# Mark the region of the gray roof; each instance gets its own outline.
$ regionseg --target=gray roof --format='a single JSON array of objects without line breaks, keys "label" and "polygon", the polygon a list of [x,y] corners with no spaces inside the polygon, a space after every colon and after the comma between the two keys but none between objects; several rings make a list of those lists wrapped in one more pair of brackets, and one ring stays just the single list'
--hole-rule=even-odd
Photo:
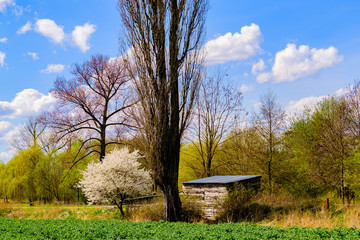
[{"label": "gray roof", "polygon": [[255,178],[260,178],[263,176],[259,175],[230,175],[226,176],[214,176],[200,179],[184,182],[182,183],[185,184],[215,184],[213,183],[220,184],[226,184],[235,182],[239,182]]}]

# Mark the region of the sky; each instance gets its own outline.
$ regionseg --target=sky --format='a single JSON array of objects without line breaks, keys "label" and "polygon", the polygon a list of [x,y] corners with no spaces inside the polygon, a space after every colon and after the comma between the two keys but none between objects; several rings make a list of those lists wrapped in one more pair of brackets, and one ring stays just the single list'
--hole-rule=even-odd
[{"label": "sky", "polygon": [[[256,111],[260,97],[270,91],[276,94],[278,102],[289,115],[302,110],[304,106],[311,107],[327,95],[340,95],[360,77],[360,17],[360,2],[355,0],[340,1],[336,0],[279,0],[275,1],[261,0],[210,0],[206,26],[206,34],[204,44],[207,54],[206,66],[210,71],[219,69],[226,74],[226,81],[232,86],[243,93],[243,104],[245,111],[252,112]],[[0,0],[0,160],[9,161],[16,151],[8,142],[17,135],[29,117],[39,115],[42,111],[54,109],[55,100],[50,93],[57,76],[70,77],[71,65],[89,60],[92,55],[100,53],[112,57],[119,56],[120,19],[115,0],[100,1],[96,0]]]}]

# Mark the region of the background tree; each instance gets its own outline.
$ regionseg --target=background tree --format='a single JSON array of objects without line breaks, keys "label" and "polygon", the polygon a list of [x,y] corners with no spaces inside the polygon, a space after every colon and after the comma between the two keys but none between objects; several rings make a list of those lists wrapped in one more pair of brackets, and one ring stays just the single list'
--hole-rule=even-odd
[{"label": "background tree", "polygon": [[254,127],[256,131],[261,137],[262,144],[261,145],[265,147],[261,153],[261,157],[254,158],[260,168],[262,172],[267,178],[267,183],[270,194],[272,193],[273,189],[274,163],[279,160],[278,155],[280,150],[281,144],[281,134],[285,129],[285,113],[281,107],[276,101],[276,97],[273,93],[269,91],[268,93],[261,97],[260,101],[261,103],[260,107],[259,112],[254,114]]},{"label": "background tree", "polygon": [[37,118],[31,116],[22,128],[19,135],[10,140],[10,144],[14,147],[19,150],[25,150],[28,148],[35,146],[39,146],[43,149],[47,148],[47,143],[43,140],[45,131],[46,129],[46,125]]},{"label": "background tree", "polygon": [[219,73],[215,76],[206,77],[206,80],[201,83],[199,94],[195,107],[194,119],[192,124],[190,137],[192,140],[192,145],[195,150],[195,154],[192,153],[193,160],[187,162],[195,172],[197,172],[198,177],[208,177],[212,175],[215,167],[214,165],[214,159],[219,152],[226,136],[236,124],[241,110],[241,106],[242,96],[240,92],[233,88],[224,84],[224,79],[223,74]]},{"label": "background tree", "polygon": [[223,146],[224,155],[222,156],[221,163],[221,172],[225,174],[240,175],[245,175],[264,174],[260,166],[263,160],[263,154],[265,149],[263,140],[260,135],[257,131],[254,126],[249,126],[246,124],[243,126],[238,126],[231,131],[227,136],[227,138]]},{"label": "background tree", "polygon": [[129,71],[133,80],[139,100],[136,119],[143,141],[145,152],[145,156],[148,161],[155,184],[160,188],[164,195],[164,215],[166,221],[177,221],[181,219],[181,202],[179,197],[178,184],[180,141],[188,124],[193,105],[198,89],[199,82],[201,78],[202,62],[200,51],[207,7],[207,0],[171,0],[167,1],[157,0],[151,1],[139,0],[135,1],[129,0],[119,0],[119,9],[123,24],[127,43],[124,48],[128,48],[130,53],[127,60],[129,64]]},{"label": "background tree", "polygon": [[123,205],[125,199],[139,196],[150,192],[151,180],[149,172],[142,169],[140,169],[140,164],[137,160],[141,157],[137,151],[130,153],[126,147],[120,150],[115,150],[105,156],[102,163],[93,163],[88,165],[87,169],[83,173],[83,178],[80,180],[79,185],[82,189],[89,203],[108,202],[117,206],[121,212],[122,216],[124,216]]},{"label": "background tree", "polygon": [[344,203],[345,201],[345,193],[347,188],[355,185],[359,175],[359,161],[355,155],[358,147],[356,143],[356,135],[352,135],[351,126],[348,120],[348,105],[343,97],[339,98],[333,97],[329,97],[317,104],[314,111],[307,111],[303,116],[292,123],[291,130],[293,139],[293,149],[301,159],[300,161],[306,161],[310,172],[314,182],[320,182],[324,191],[331,190],[337,190]]},{"label": "background tree", "polygon": [[72,71],[73,78],[68,80],[63,77],[58,77],[55,82],[55,86],[51,93],[57,100],[57,107],[55,112],[44,114],[43,118],[55,129],[58,134],[60,139],[75,133],[84,139],[79,151],[85,148],[87,152],[86,156],[92,153],[98,153],[100,162],[105,155],[106,148],[109,144],[118,143],[109,140],[108,134],[118,126],[127,126],[126,119],[122,112],[131,105],[128,93],[128,84],[129,79],[125,71],[123,63],[118,59],[111,60],[107,57],[100,55],[96,55],[81,65],[75,64]]}]

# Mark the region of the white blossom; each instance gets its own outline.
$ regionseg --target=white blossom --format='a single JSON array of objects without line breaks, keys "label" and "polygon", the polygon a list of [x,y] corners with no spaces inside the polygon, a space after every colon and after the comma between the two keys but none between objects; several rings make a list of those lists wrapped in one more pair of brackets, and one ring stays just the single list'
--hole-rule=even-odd
[{"label": "white blossom", "polygon": [[119,207],[119,208],[123,215],[122,205],[125,198],[130,198],[139,196],[149,192],[151,184],[151,180],[149,172],[140,168],[140,164],[137,160],[141,157],[137,151],[130,153],[127,147],[122,149],[113,151],[105,156],[102,163],[97,163],[93,162],[89,164],[86,170],[82,172],[83,176],[79,183],[79,185],[82,189],[90,204],[102,202],[112,203]]}]

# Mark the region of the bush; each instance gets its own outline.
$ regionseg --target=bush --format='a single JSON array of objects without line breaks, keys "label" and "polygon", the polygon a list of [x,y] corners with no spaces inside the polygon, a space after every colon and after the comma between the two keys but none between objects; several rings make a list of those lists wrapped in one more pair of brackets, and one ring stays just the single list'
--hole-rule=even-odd
[{"label": "bush", "polygon": [[253,202],[257,195],[256,190],[249,188],[245,188],[242,184],[237,184],[230,189],[227,197],[224,201],[220,206],[219,211],[219,215],[216,221],[225,222],[231,222],[248,221],[255,222],[263,220],[265,218],[269,217],[273,210],[271,206],[262,204],[254,203]]},{"label": "bush", "polygon": [[195,222],[199,222],[203,220],[203,213],[201,204],[195,201],[194,197],[188,196],[183,196],[181,200],[182,202],[182,221],[194,223]]}]

